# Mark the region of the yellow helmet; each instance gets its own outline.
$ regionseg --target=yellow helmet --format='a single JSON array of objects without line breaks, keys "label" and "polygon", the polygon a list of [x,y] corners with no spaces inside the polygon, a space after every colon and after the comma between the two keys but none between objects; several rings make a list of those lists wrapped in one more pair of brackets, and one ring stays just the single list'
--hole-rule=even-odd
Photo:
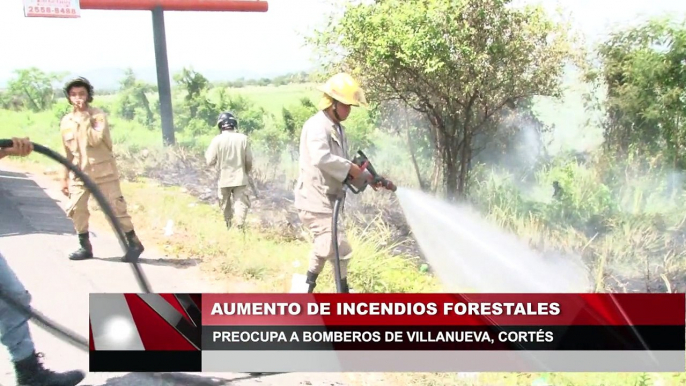
[{"label": "yellow helmet", "polygon": [[329,107],[332,103],[332,99],[347,105],[366,107],[368,105],[365,96],[364,92],[358,82],[352,78],[348,73],[340,73],[333,76],[323,85],[317,89],[325,94],[325,96],[319,104],[319,108],[322,110]]}]

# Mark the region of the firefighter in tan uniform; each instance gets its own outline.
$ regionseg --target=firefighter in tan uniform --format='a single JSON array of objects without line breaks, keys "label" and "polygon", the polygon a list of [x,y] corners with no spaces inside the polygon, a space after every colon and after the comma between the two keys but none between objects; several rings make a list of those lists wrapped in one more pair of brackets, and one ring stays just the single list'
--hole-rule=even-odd
[{"label": "firefighter in tan uniform", "polygon": [[[341,123],[350,115],[351,106],[367,106],[363,91],[357,82],[349,74],[341,73],[331,77],[321,89],[324,94],[318,106],[320,111],[305,122],[301,133],[299,153],[300,174],[295,189],[295,206],[299,213],[299,218],[312,235],[314,240],[305,284],[309,293],[313,292],[317,278],[323,269],[326,261],[335,259],[334,250],[332,243],[332,224],[333,206],[337,198],[345,198],[344,183],[347,178],[355,179],[364,178],[373,183],[372,175],[349,160],[347,140],[344,127]],[[344,225],[340,223],[338,239],[341,268],[342,287],[344,292],[349,292],[347,280],[347,266],[352,254],[352,249],[345,235]]]},{"label": "firefighter in tan uniform", "polygon": [[[120,223],[129,243],[134,249],[134,254],[125,256],[121,261],[135,261],[145,249],[135,233],[131,218],[127,211],[127,204],[120,189],[120,177],[113,153],[113,146],[105,113],[101,110],[90,106],[93,99],[93,88],[87,79],[79,77],[67,83],[64,89],[66,96],[73,108],[61,121],[60,129],[67,160],[71,161],[95,182],[109,203]],[[62,191],[70,200],[67,210],[67,216],[72,219],[79,239],[80,248],[68,256],[72,260],[82,260],[92,258],[93,252],[89,237],[89,212],[88,205],[90,194],[81,180],[65,168],[62,184]]]},{"label": "firefighter in tan uniform", "polygon": [[218,185],[219,204],[222,211],[228,229],[231,229],[232,221],[235,217],[235,224],[238,229],[244,229],[244,223],[251,204],[248,191],[249,175],[252,169],[252,154],[248,138],[245,134],[236,132],[238,123],[235,117],[229,112],[224,112],[219,115],[217,124],[220,132],[211,142],[205,154],[207,167],[215,166],[219,174]]}]

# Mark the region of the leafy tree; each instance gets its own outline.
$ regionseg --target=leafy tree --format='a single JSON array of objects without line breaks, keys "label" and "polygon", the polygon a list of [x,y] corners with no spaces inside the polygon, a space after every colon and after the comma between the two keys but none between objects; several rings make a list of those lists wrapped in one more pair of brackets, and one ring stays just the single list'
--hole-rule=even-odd
[{"label": "leafy tree", "polygon": [[[195,135],[207,134],[216,130],[216,120],[220,112],[227,111],[233,112],[239,122],[239,131],[249,134],[264,127],[264,118],[267,113],[262,107],[256,106],[254,102],[242,95],[229,95],[225,87],[219,87],[212,89],[209,81],[201,73],[188,69],[184,69],[174,76],[177,86],[185,91],[184,99],[175,110],[177,126],[181,131],[185,130]],[[211,95],[216,90],[215,98]]]},{"label": "leafy tree", "polygon": [[498,124],[493,124],[504,107],[515,107],[536,95],[558,96],[565,62],[573,57],[572,40],[566,24],[555,22],[546,15],[542,7],[530,6],[515,9],[509,0],[385,0],[346,5],[343,15],[315,33],[309,41],[329,64],[330,71],[348,70],[363,81],[370,100],[377,103],[398,100],[423,115],[429,123],[427,127],[442,164],[444,185],[449,199],[467,194],[468,175],[475,137],[488,134]]},{"label": "leafy tree", "polygon": [[284,147],[287,148],[292,160],[296,160],[298,155],[298,145],[302,129],[305,122],[318,111],[311,99],[307,97],[302,97],[299,102],[282,108],[282,117],[283,127],[282,125]]},{"label": "leafy tree", "polygon": [[375,149],[373,142],[371,140],[371,136],[375,129],[377,119],[375,110],[359,109],[354,109],[344,123],[350,156],[352,157],[358,150],[362,150],[367,154],[371,154]]},{"label": "leafy tree", "polygon": [[22,108],[22,104],[20,100],[16,96],[12,94],[8,91],[0,91],[0,108],[7,110],[13,110],[18,111]]},{"label": "leafy tree", "polygon": [[517,109],[504,108],[498,115],[498,119],[488,123],[490,127],[474,139],[474,146],[473,159],[474,163],[481,163],[500,166],[511,172],[530,179],[534,177],[533,170],[537,164],[548,157],[547,148],[542,137],[552,128],[541,122],[532,110],[533,104],[530,100],[529,103],[521,103]]},{"label": "leafy tree", "polygon": [[261,129],[265,126],[265,116],[268,114],[263,107],[258,106],[250,99],[241,94],[233,95],[229,95],[224,88],[219,88],[219,100],[215,105],[215,111],[212,120],[216,124],[216,118],[220,111],[230,111],[237,117],[239,124],[239,131],[249,135],[254,132]]},{"label": "leafy tree", "polygon": [[120,91],[128,89],[134,86],[137,80],[137,79],[134,72],[132,68],[127,68],[124,72],[124,76],[120,81]]},{"label": "leafy tree", "polygon": [[173,76],[174,81],[178,84],[185,93],[184,99],[185,105],[184,107],[188,108],[189,116],[191,119],[196,117],[200,108],[201,110],[202,99],[205,99],[203,95],[210,86],[210,82],[201,74],[195,70],[184,67],[181,71]]},{"label": "leafy tree", "polygon": [[182,101],[174,110],[174,119],[175,125],[179,131],[187,131],[194,135],[200,135],[206,133],[216,124],[217,108],[215,104],[210,101],[209,96],[210,83],[203,75],[198,72],[188,68],[183,68],[180,72],[174,75],[173,78],[178,88],[184,95]]},{"label": "leafy tree", "polygon": [[146,94],[155,91],[155,86],[137,79],[132,69],[125,70],[125,74],[120,83],[119,95],[116,106],[116,111],[118,115],[125,119],[130,120],[138,119],[143,124],[152,129],[157,119],[157,110],[153,110],[154,106],[152,106]]},{"label": "leafy tree", "polygon": [[[418,182],[421,189],[425,191],[435,191],[436,186],[432,182],[436,180],[440,167],[439,163],[432,162],[431,165],[425,165],[427,160],[432,161],[438,158],[434,156],[435,150],[428,135],[430,132],[424,128],[427,124],[424,115],[408,107],[402,102],[395,100],[385,102],[379,106],[378,121],[380,127],[384,130],[395,134],[403,138],[407,146]],[[430,167],[433,172],[429,175],[427,171]],[[428,180],[422,176],[429,176]]]},{"label": "leafy tree", "polygon": [[607,147],[624,153],[632,147],[636,147],[654,154],[661,153],[677,168],[686,169],[686,126],[684,122],[686,115],[686,24],[677,22],[669,18],[658,18],[649,20],[641,25],[614,32],[598,49],[601,64],[600,69],[588,74],[590,78],[600,81],[600,85],[606,87],[607,97],[603,104],[607,115],[604,132]]},{"label": "leafy tree", "polygon": [[55,126],[59,126],[61,121],[64,116],[72,111],[72,107],[69,102],[65,99],[61,99],[55,103],[52,107],[52,113],[54,118],[55,118],[54,122]]},{"label": "leafy tree", "polygon": [[304,124],[308,119],[318,111],[316,106],[314,104],[308,97],[302,97],[298,103],[287,107],[283,107],[282,112],[282,116],[284,124],[284,130],[292,141],[298,141],[300,136],[301,131]]},{"label": "leafy tree", "polygon": [[54,84],[64,78],[65,74],[59,73],[46,73],[35,67],[25,69],[19,69],[14,71],[16,77],[7,83],[7,94],[14,96],[12,104],[21,103],[22,108],[28,108],[36,112],[43,111],[49,109],[55,101]]}]

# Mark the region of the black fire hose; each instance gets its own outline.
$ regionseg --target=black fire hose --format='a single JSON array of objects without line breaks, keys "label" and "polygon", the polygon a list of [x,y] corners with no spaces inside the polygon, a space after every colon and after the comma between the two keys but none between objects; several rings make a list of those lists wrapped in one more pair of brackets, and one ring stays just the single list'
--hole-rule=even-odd
[{"label": "black fire hose", "polygon": [[[338,237],[338,220],[340,209],[344,201],[346,192],[349,188],[354,194],[358,194],[365,190],[367,183],[361,188],[357,189],[347,180],[343,188],[343,195],[337,198],[334,204],[332,220],[332,243],[334,251],[334,277],[338,294],[343,292],[342,283]],[[382,177],[376,176],[374,171],[374,180],[373,185],[382,184],[380,185],[395,192],[398,188],[394,186],[389,181]],[[366,156],[360,151],[359,153],[366,159]]]},{"label": "black fire hose", "polygon": [[332,242],[334,250],[335,259],[334,270],[334,275],[336,287],[338,293],[343,293],[342,282],[340,260],[338,238],[338,220],[341,204],[342,206],[343,198],[339,198],[336,199],[333,210],[332,223]]},{"label": "black fire hose", "polygon": [[[134,254],[134,250],[128,243],[119,221],[116,217],[111,207],[96,184],[84,173],[64,157],[50,149],[39,144],[33,143],[34,151],[44,155],[60,163],[74,173],[77,177],[83,181],[85,186],[95,198],[116,234],[120,245],[125,252],[127,257]],[[41,313],[23,305],[13,297],[5,292],[0,288],[0,298],[16,309],[36,320],[40,325],[65,341],[85,351],[89,350],[88,339],[79,336],[74,332],[58,324],[44,316]],[[141,289],[145,293],[151,293],[150,286],[139,264],[135,261],[130,261],[134,274]],[[13,146],[12,140],[6,139],[0,139],[0,148],[8,148]]]}]

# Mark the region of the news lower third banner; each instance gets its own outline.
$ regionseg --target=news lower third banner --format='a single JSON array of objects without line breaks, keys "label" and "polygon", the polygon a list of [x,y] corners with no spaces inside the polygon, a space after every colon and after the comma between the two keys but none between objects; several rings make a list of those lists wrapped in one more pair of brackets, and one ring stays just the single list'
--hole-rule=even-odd
[{"label": "news lower third banner", "polygon": [[684,294],[90,294],[90,371],[101,372],[485,372],[683,372],[686,361],[686,299]]}]

